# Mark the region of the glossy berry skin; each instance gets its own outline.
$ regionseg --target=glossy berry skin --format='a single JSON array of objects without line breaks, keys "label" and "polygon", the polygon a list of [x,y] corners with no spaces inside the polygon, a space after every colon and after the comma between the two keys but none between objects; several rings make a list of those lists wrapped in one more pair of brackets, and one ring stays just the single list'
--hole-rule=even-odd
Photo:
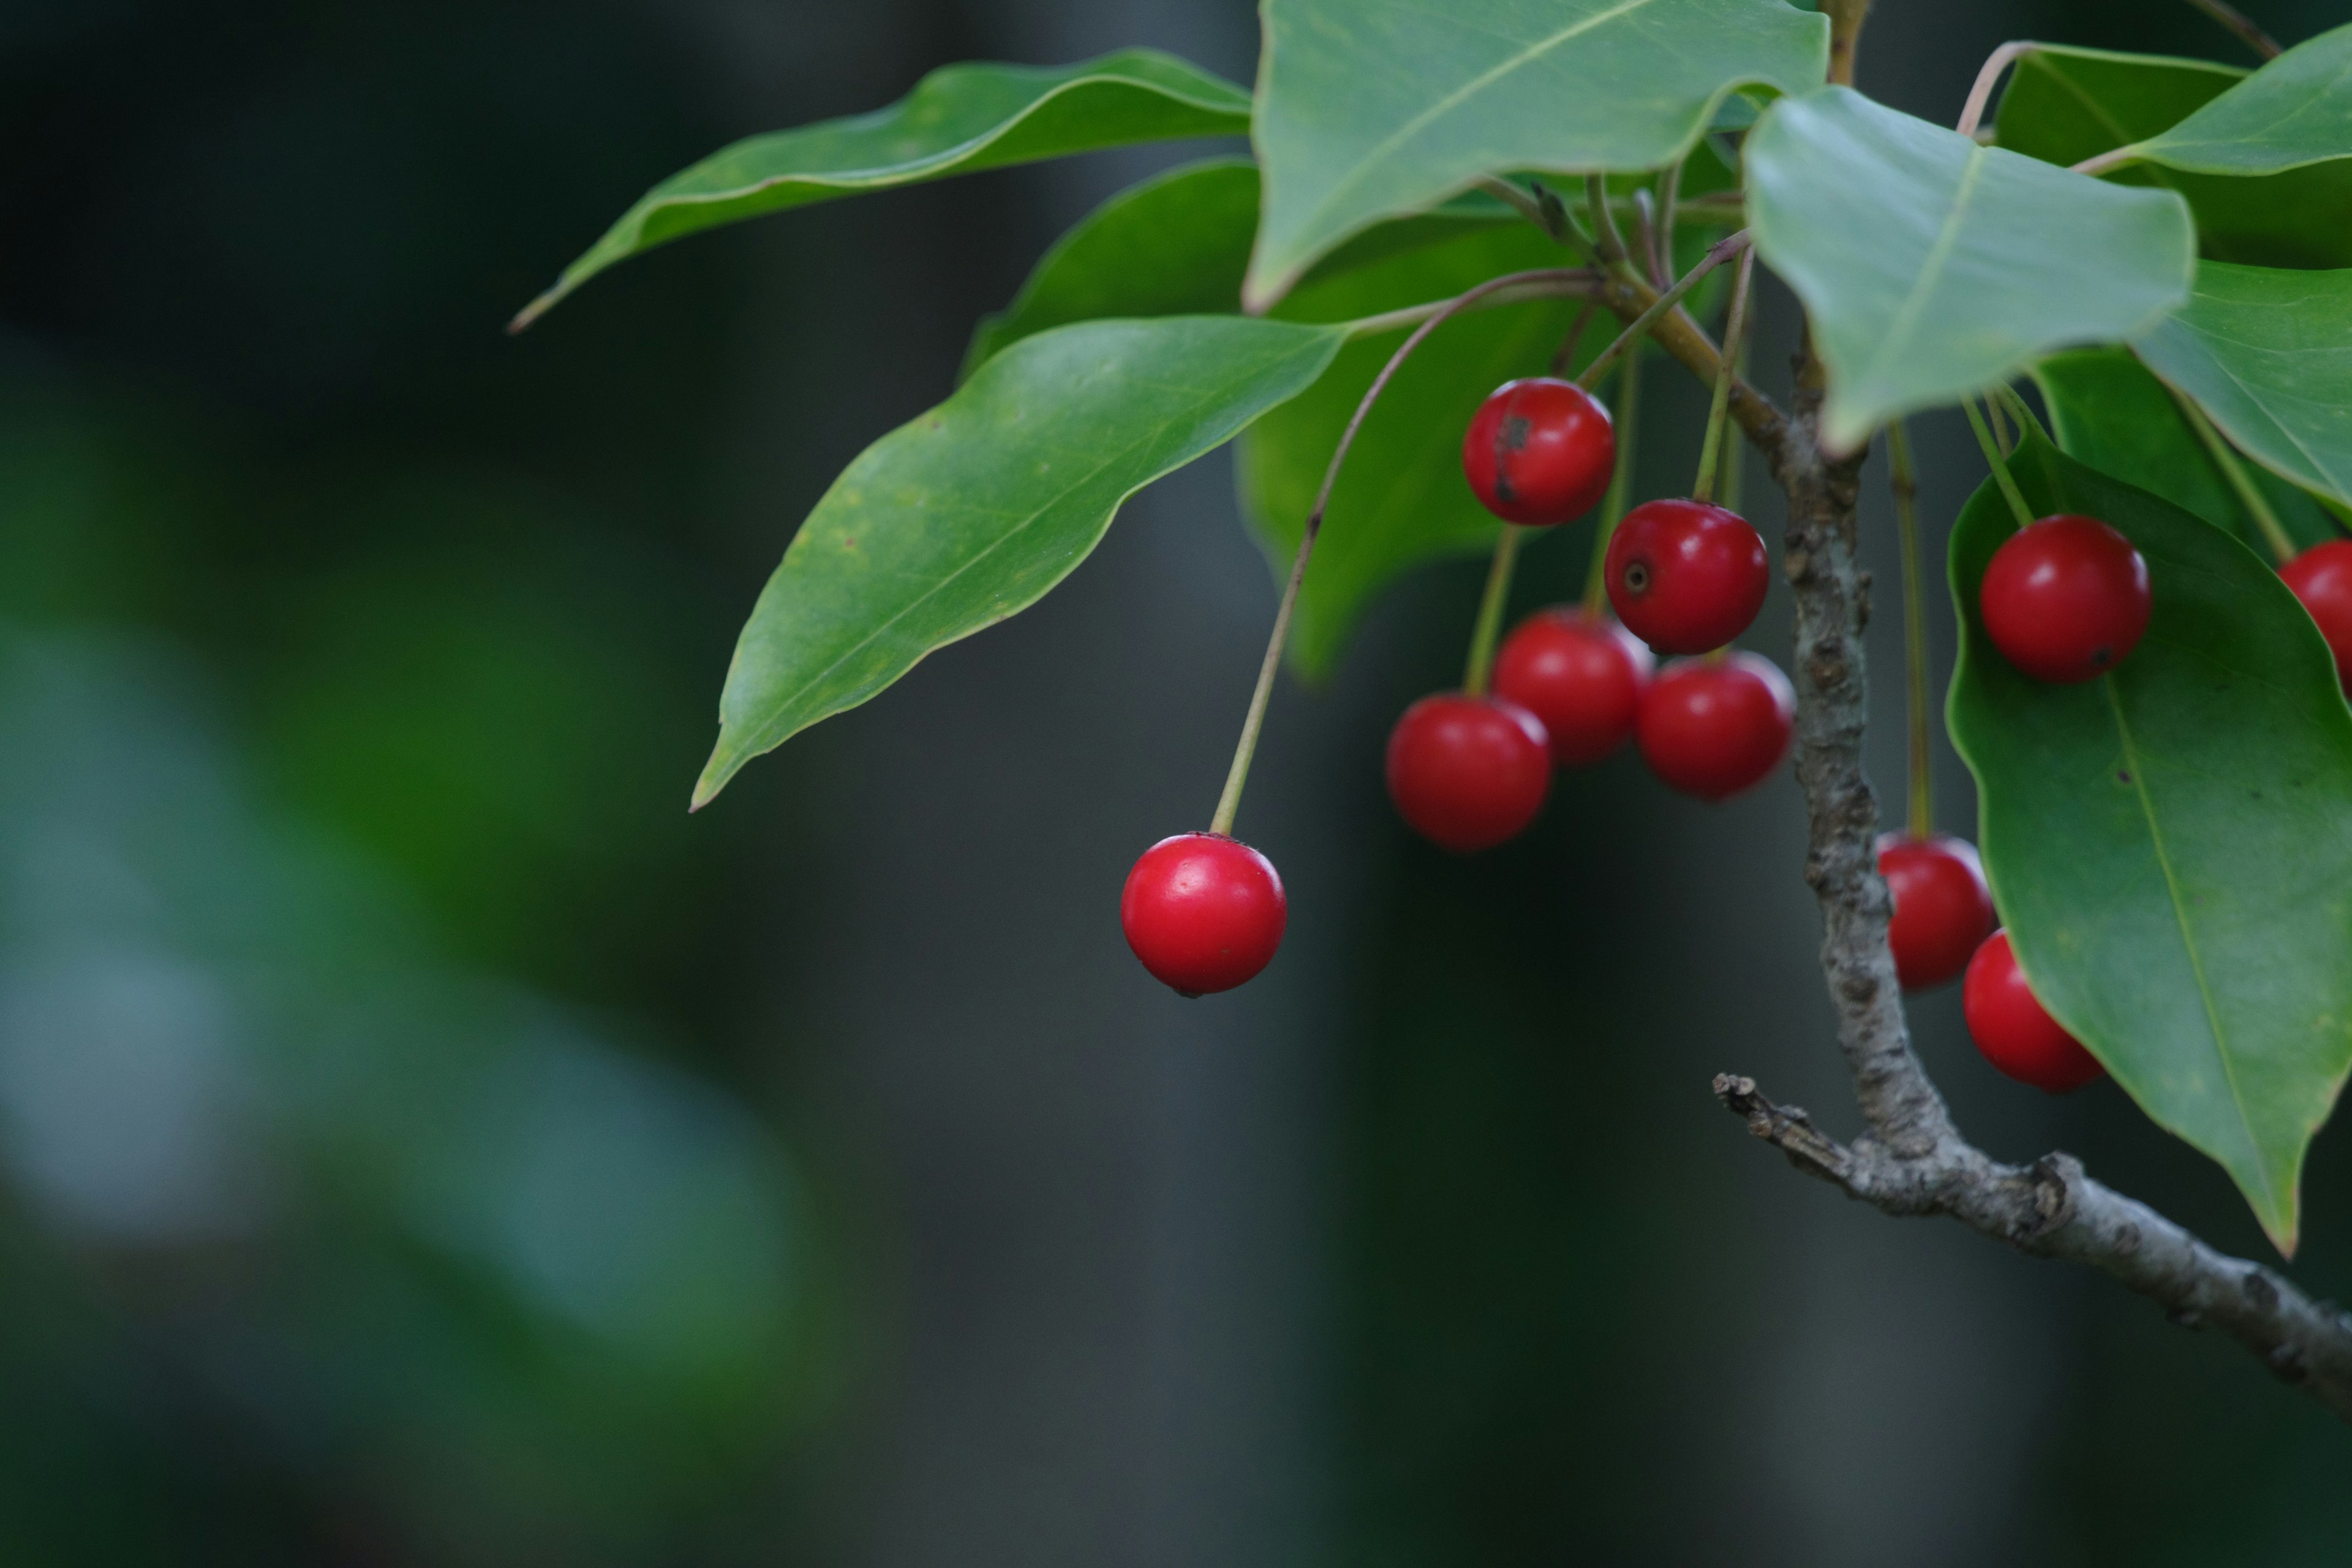
[{"label": "glossy berry skin", "polygon": [[1407,709],[1391,731],[1386,753],[1386,779],[1391,800],[1405,821],[1424,837],[1456,853],[1475,852],[1503,843],[1525,829],[1541,810],[1550,784],[1551,763],[1545,727],[1530,712],[1510,701],[1454,692],[1426,697]]},{"label": "glossy berry skin", "polygon": [[1786,754],[1790,739],[1795,702],[1790,681],[1770,660],[1745,651],[1735,651],[1720,658],[1675,660],[1662,668],[1645,690],[1637,714],[1636,742],[1645,762],[1663,781],[1678,790],[1708,801],[1719,801],[1750,787],[1770,773]]},{"label": "glossy berry skin", "polygon": [[2105,1068],[2039,1004],[2017,963],[2005,931],[1997,931],[1984,942],[1968,966],[1963,989],[1964,1014],[1971,1036],[1987,1060],[2003,1074],[2052,1093],[2067,1093],[2105,1075]]},{"label": "glossy berry skin", "polygon": [[1895,907],[1888,935],[1900,982],[1907,991],[1939,986],[1961,975],[1994,925],[1995,910],[1975,847],[1965,840],[1937,835],[1924,839],[1889,832],[1877,840],[1878,868],[1888,884]]},{"label": "glossy berry skin", "polygon": [[1462,450],[1465,477],[1482,504],[1497,516],[1521,525],[1549,526],[1571,521],[1596,505],[1608,487],[1616,460],[1613,427],[1606,408],[1588,393],[1570,383],[1550,378],[1532,378],[1508,382],[1486,399],[1467,427]]},{"label": "glossy berry skin", "polygon": [[2281,576],[2315,619],[2336,658],[2340,682],[2352,694],[2352,541],[2334,540],[2301,552],[2281,569]]},{"label": "glossy berry skin", "polygon": [[2070,513],[2044,517],[2010,537],[1994,554],[1981,584],[1979,602],[1987,634],[2012,665],[2034,679],[2069,685],[2095,679],[2121,663],[2137,644],[2148,623],[2152,600],[2146,562],[2121,533],[2097,520]]},{"label": "glossy berry skin", "polygon": [[1628,630],[1662,654],[1699,654],[1726,646],[1753,622],[1769,587],[1769,571],[1762,539],[1738,513],[1685,498],[1648,501],[1624,516],[1611,537],[1604,560],[1604,579],[1611,604]]},{"label": "glossy berry skin", "polygon": [[1230,990],[1256,976],[1270,962],[1280,943],[1286,922],[1286,899],[1275,867],[1258,851],[1222,835],[1192,831],[1159,841],[1138,859],[1125,882],[1119,911],[1128,944],[1151,974],[1186,997]]},{"label": "glossy berry skin", "polygon": [[1633,734],[1639,700],[1653,673],[1654,660],[1649,650],[1616,622],[1573,606],[1555,606],[1532,615],[1511,632],[1496,655],[1493,678],[1494,693],[1534,713],[1548,732],[1551,760],[1559,768],[1593,764],[1616,750]]}]

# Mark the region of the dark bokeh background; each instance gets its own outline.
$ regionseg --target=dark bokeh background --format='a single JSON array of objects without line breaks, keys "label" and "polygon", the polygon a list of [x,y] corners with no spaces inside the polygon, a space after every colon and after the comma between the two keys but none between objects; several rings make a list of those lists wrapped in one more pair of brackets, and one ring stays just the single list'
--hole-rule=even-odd
[{"label": "dark bokeh background", "polygon": [[[822,207],[681,245],[613,273],[519,341],[501,323],[647,184],[738,134],[875,107],[952,58],[1066,60],[1139,40],[1248,79],[1255,31],[1244,0],[621,0],[202,6],[163,0],[5,0],[0,37],[0,1562],[35,1563],[1508,1564],[1566,1560],[1748,1564],[2332,1563],[2352,1559],[2352,1438],[2237,1352],[2089,1277],[2025,1261],[1950,1226],[1895,1224],[1794,1177],[1712,1105],[1707,1077],[1735,1068],[1849,1128],[1787,779],[1717,810],[1664,795],[1627,758],[1566,780],[1529,846],[1461,863],[1411,840],[1380,795],[1379,742],[1400,704],[1452,673],[1480,567],[1434,570],[1390,596],[1328,692],[1282,690],[1244,823],[1293,888],[1292,941],[1264,982],[1208,1004],[1173,1000],[1123,952],[1112,904],[1132,854],[1211,805],[1274,599],[1216,458],[1145,494],[1062,592],[751,769],[710,812],[685,816],[734,631],[806,506],[864,442],[944,395],[974,315],[1002,303],[1056,232],[1119,184],[1199,149],[1123,153]],[[1981,1067],[1947,992],[1916,1007],[1923,1050],[1979,1140],[2020,1158],[2057,1143],[2239,1251],[2264,1245],[2217,1171],[2152,1129],[2109,1087],[2049,1103]],[[1885,6],[1864,53],[1866,87],[1948,121],[1986,51],[2011,35],[2237,57],[2189,8],[2085,0],[2040,8]],[[2352,1168],[2338,1131],[2314,1156],[2303,1280],[2352,1289]],[[1979,471],[1962,433],[1931,419],[1920,441],[1935,533]],[[1877,777],[1899,779],[1899,626],[1881,621]],[[1521,602],[1574,591],[1581,539],[1531,552]],[[2289,40],[2332,21],[2323,0],[2256,8]],[[1696,419],[1698,393],[1658,370],[1652,406]],[[1646,488],[1678,488],[1687,454],[1654,440]],[[1945,824],[1968,826],[1966,777],[1944,760]],[[1895,581],[1883,503],[1872,500],[1874,566]],[[1784,653],[1779,596],[1748,641]],[[1784,300],[1758,363],[1786,353]]]}]

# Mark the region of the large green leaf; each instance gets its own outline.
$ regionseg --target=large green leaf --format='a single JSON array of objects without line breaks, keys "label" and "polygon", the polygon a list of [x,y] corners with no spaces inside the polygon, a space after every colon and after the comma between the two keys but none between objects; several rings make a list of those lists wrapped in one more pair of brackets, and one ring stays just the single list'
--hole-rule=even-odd
[{"label": "large green leaf", "polygon": [[1662,167],[1692,146],[1733,89],[1749,83],[1799,92],[1826,74],[1828,20],[1773,0],[1458,0],[1438,6],[1413,0],[1266,0],[1255,141],[1268,178],[1265,209],[1245,295],[1256,308],[1284,295],[1318,255],[1382,217],[1425,209],[1481,176],[1519,170],[1584,173]]},{"label": "large green leaf", "polygon": [[2148,563],[2155,608],[2145,640],[2114,673],[2084,685],[2046,685],[2018,673],[1988,641],[1976,605],[1987,563],[2015,525],[1989,482],[1964,510],[1952,533],[1949,576],[1965,630],[1947,712],[1954,742],[1979,782],[1981,849],[2001,916],[2040,999],[2087,1045],[2153,1120],[2221,1163],[2283,1251],[2295,1245],[2302,1159],[2352,1067],[2352,720],[2318,629],[2273,572],[2235,539],[2156,497],[2095,472],[2030,436],[2011,466],[2035,511],[2099,516],[2128,536]]},{"label": "large green leaf", "polygon": [[1247,159],[1219,159],[1186,165],[1123,191],[1095,210],[1048,249],[1010,306],[979,322],[966,355],[965,377],[1001,349],[1040,331],[1086,320],[1236,312],[1260,196],[1256,166]]},{"label": "large green leaf", "polygon": [[2185,299],[2194,260],[2194,235],[2185,204],[2176,193],[2121,188],[2010,153],[1879,105],[1843,87],[1777,101],[1750,132],[1745,150],[1749,219],[1760,254],[1802,299],[1832,380],[1823,435],[1833,447],[1857,447],[1885,419],[1980,390],[2055,347],[2134,338]]},{"label": "large green leaf", "polygon": [[2352,156],[2352,23],[2310,38],[2273,59],[2245,79],[2162,132],[2130,143],[2129,156],[2188,172],[2231,175],[2261,175]]},{"label": "large green leaf", "polygon": [[[1573,303],[1548,302],[1466,314],[1441,326],[1390,384],[1359,435],[1334,492],[1298,601],[1289,645],[1294,668],[1311,680],[1329,672],[1347,637],[1377,592],[1404,571],[1434,558],[1490,550],[1500,525],[1470,491],[1461,468],[1462,434],[1484,396],[1513,376],[1541,374],[1577,314]],[[1238,444],[1238,473],[1244,512],[1279,576],[1287,574],[1306,517],[1337,441],[1367,387],[1405,335],[1402,330],[1349,344],[1312,390],[1258,422]],[[1521,225],[1470,234],[1299,288],[1279,309],[1286,318],[1340,321],[1455,293],[1501,273],[1558,264],[1560,252],[1532,226]],[[1603,321],[1587,332],[1588,353],[1608,341],[1615,323]]]},{"label": "large green leaf", "polygon": [[1019,613],[1060,582],[1097,543],[1122,501],[1144,484],[1213,449],[1266,410],[1304,390],[1328,366],[1345,331],[1223,316],[1085,322],[1029,337],[992,359],[946,403],[883,437],[854,461],[819,501],[766,586],[739,641],[721,700],[721,734],[693,796],[707,803],[747,761],[816,721],[870,699],[934,649]]},{"label": "large green leaf", "polygon": [[[2041,45],[2020,60],[2000,104],[1997,123],[1999,144],[2023,154],[2067,167],[2167,130],[2246,78],[2246,72],[2210,62]],[[2221,259],[2275,266],[2324,267],[2352,265],[2352,159],[2341,159],[2256,178],[2192,174],[2147,163],[2129,165],[2110,176],[2117,182],[2177,189],[2191,203],[2203,254]]]},{"label": "large green leaf", "polygon": [[[2064,453],[2112,477],[2154,493],[2234,533],[2258,552],[2268,550],[2255,524],[2184,415],[2171,392],[2125,349],[2093,349],[2054,354],[2032,370],[2051,416],[2053,432]],[[2305,548],[2337,536],[2323,508],[2307,494],[2257,468],[2249,467],[2249,476],[2298,545]]]},{"label": "large green leaf", "polygon": [[2196,400],[2236,445],[2277,474],[2324,496],[2352,502],[2352,270],[2315,271],[2268,269],[2209,261],[2199,265],[2192,298],[2135,344],[2139,355],[2158,375]]},{"label": "large green leaf", "polygon": [[1238,134],[1249,129],[1250,101],[1241,89],[1152,49],[1129,49],[1070,66],[1045,68],[978,62],[933,70],[901,101],[879,111],[751,138],[733,144],[655,186],[515,320],[524,326],[598,272],[635,255],[698,230],[844,195],[1093,150],[1163,139]]}]

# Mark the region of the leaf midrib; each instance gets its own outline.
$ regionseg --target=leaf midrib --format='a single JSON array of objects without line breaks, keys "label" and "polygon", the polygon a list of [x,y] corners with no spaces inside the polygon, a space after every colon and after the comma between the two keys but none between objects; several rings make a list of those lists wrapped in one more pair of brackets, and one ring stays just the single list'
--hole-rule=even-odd
[{"label": "leaf midrib", "polygon": [[2099,678],[2115,722],[2125,760],[2146,825],[2207,1019],[2215,1057],[2228,1085],[2231,1106],[2237,1113],[2264,1202],[2272,1214],[2281,1214],[2260,1139],[2252,1124],[2227,1043],[2227,1037],[2189,921],[2189,912],[2147,785],[2147,775],[2117,695],[2113,674]]},{"label": "leaf midrib", "polygon": [[1868,374],[1876,376],[1906,349],[1929,296],[1958,246],[1962,224],[1990,150],[1978,145],[1969,151],[1948,215],[1910,291],[1870,364]]},{"label": "leaf midrib", "polygon": [[1437,100],[1366,153],[1346,176],[1328,188],[1322,199],[1292,226],[1306,231],[1337,203],[1341,195],[1362,182],[1379,163],[1432,123],[1496,81],[1573,38],[1655,2],[1652,0],[1621,0],[1617,5],[1583,19],[1525,47]]}]

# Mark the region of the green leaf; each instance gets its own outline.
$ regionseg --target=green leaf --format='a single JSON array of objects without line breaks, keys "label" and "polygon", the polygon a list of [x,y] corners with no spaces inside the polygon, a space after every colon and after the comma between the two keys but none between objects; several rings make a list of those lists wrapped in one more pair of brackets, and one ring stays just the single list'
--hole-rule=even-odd
[{"label": "green leaf", "polygon": [[1245,296],[1256,309],[1286,293],[1318,256],[1381,218],[1425,209],[1484,175],[1523,170],[1578,174],[1664,167],[1693,145],[1734,89],[1748,83],[1801,92],[1826,75],[1828,20],[1769,0],[1461,0],[1439,7],[1411,0],[1265,0],[1260,102],[1255,135],[1269,188]]},{"label": "green leaf", "polygon": [[1832,88],[1774,103],[1749,135],[1745,152],[1750,225],[1760,254],[1804,301],[1831,380],[1823,437],[1836,448],[1858,447],[1885,419],[1969,395],[2012,374],[2040,354],[2062,346],[2132,339],[2185,299],[2194,260],[2193,226],[2178,194],[2117,187],[1996,148],[1877,104],[1845,88]]},{"label": "green leaf", "polygon": [[1345,331],[1235,318],[1179,317],[1081,323],[1030,337],[996,356],[944,404],[880,439],[850,465],[816,505],[763,591],[739,640],[721,700],[721,735],[693,795],[696,806],[708,802],[747,761],[820,720],[871,699],[934,649],[1019,613],[1060,582],[1097,544],[1129,494],[1222,444],[1266,410],[1303,391],[1328,366]]},{"label": "green leaf", "polygon": [[2327,161],[2352,158],[2352,23],[2312,37],[2268,62],[2251,76],[2162,132],[2129,144],[2127,155],[2188,172],[2240,176],[2269,174]]},{"label": "green leaf", "polygon": [[[2050,413],[2053,433],[2063,451],[2103,473],[2153,493],[2233,533],[2259,552],[2268,550],[2255,524],[2181,411],[2172,393],[2125,349],[2098,349],[2068,352],[2042,361],[2032,372]],[[2322,507],[2310,495],[2251,465],[2247,470],[2298,546],[2305,548],[2337,536]]]},{"label": "green leaf", "polygon": [[2000,913],[2038,996],[2093,1051],[2152,1119],[2222,1164],[2283,1252],[2294,1247],[2303,1155],[2352,1068],[2352,717],[2319,631],[2273,572],[2234,539],[2164,500],[2095,472],[2030,436],[2011,465],[2034,511],[2097,516],[2127,535],[2148,563],[2155,605],[2146,638],[2112,675],[2077,686],[2043,685],[2014,670],[1987,639],[1976,605],[1987,563],[2015,525],[1990,482],[1965,508],[1951,536],[1949,576],[1965,629],[1947,713],[1954,742],[1979,783],[1981,851]]},{"label": "green leaf", "polygon": [[[2002,99],[1997,122],[1999,144],[2025,155],[2067,167],[2166,131],[2247,77],[2246,72],[2210,62],[2041,45],[2020,61]],[[2130,165],[2109,176],[2118,183],[2178,189],[2191,204],[2203,254],[2221,259],[2286,267],[2338,267],[2352,263],[2352,161],[2339,160],[2256,178],[2183,173],[2150,163]]]},{"label": "green leaf", "polygon": [[1242,89],[1170,56],[1131,48],[1071,66],[1045,68],[971,62],[933,70],[900,102],[878,111],[751,138],[733,144],[656,185],[516,319],[516,328],[527,325],[595,274],[633,256],[696,231],[849,195],[1139,142],[1243,133],[1249,129],[1250,100]]},{"label": "green leaf", "polygon": [[[1390,384],[1359,435],[1332,496],[1297,604],[1288,646],[1294,669],[1310,681],[1328,675],[1349,634],[1377,593],[1399,574],[1429,560],[1490,550],[1500,525],[1470,491],[1460,467],[1463,433],[1482,399],[1504,380],[1541,372],[1577,315],[1574,303],[1549,302],[1465,314],[1439,328]],[[1406,334],[1402,330],[1349,344],[1313,389],[1259,421],[1238,445],[1238,475],[1244,512],[1278,578],[1286,577],[1309,507],[1340,435],[1365,391]],[[1299,288],[1279,309],[1285,318],[1340,321],[1453,294],[1501,273],[1559,264],[1560,250],[1533,226],[1523,224],[1474,233]],[[1604,319],[1587,331],[1587,353],[1597,351],[1614,333],[1615,322]]]},{"label": "green leaf", "polygon": [[2196,400],[2238,447],[2293,483],[2341,502],[2352,502],[2352,270],[2314,271],[2270,269],[2209,261],[2200,264],[2190,300],[2135,343],[2141,359],[2163,379]]},{"label": "green leaf", "polygon": [[1003,347],[1043,331],[1087,320],[1238,312],[1240,287],[1258,211],[1259,184],[1255,164],[1247,159],[1219,159],[1185,165],[1115,195],[1050,247],[1006,310],[982,319],[968,350],[963,378]]}]

